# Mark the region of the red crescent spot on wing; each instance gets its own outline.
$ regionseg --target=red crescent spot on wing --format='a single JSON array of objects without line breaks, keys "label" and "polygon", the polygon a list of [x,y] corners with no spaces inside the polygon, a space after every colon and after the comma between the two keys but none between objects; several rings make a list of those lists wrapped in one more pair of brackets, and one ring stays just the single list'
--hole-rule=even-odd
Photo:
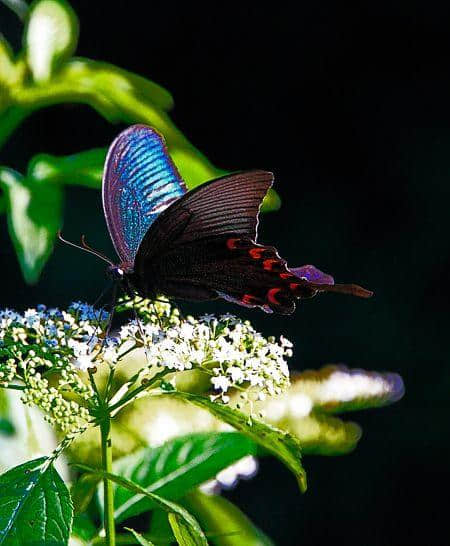
[{"label": "red crescent spot on wing", "polygon": [[253,248],[249,250],[249,255],[254,259],[261,259],[262,256],[266,249],[264,248],[259,247],[257,248]]},{"label": "red crescent spot on wing", "polygon": [[280,303],[276,298],[275,296],[281,291],[281,288],[271,288],[267,293],[267,300],[274,305],[280,305]]},{"label": "red crescent spot on wing", "polygon": [[231,238],[226,241],[226,246],[231,250],[235,250],[237,247],[237,243],[238,243],[240,239],[238,238]]},{"label": "red crescent spot on wing", "polygon": [[284,280],[291,278],[295,278],[295,276],[294,275],[290,273],[287,273],[283,272],[285,273],[280,273],[279,277]]},{"label": "red crescent spot on wing", "polygon": [[259,298],[249,294],[244,294],[241,299],[242,303],[249,305],[256,304],[260,302]]},{"label": "red crescent spot on wing", "polygon": [[267,259],[263,262],[263,266],[265,270],[270,271],[274,271],[278,270],[283,269],[282,263],[277,259]]}]

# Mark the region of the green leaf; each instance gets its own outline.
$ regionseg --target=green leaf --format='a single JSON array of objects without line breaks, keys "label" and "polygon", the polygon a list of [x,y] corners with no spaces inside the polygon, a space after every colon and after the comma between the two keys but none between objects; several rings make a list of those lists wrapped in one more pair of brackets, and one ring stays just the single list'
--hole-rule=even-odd
[{"label": "green leaf", "polygon": [[70,491],[74,507],[75,513],[82,513],[86,511],[96,491],[99,480],[95,475],[89,474],[84,474],[78,478],[76,482],[72,486]]},{"label": "green leaf", "polygon": [[47,459],[43,457],[28,462],[12,469],[0,476],[0,545],[18,546],[24,544],[67,544],[69,538],[72,521],[73,509],[69,493],[63,481]]},{"label": "green leaf", "polygon": [[150,521],[149,534],[155,542],[173,543],[175,539],[172,530],[168,521],[168,517],[167,513],[160,509],[154,509],[151,513]]},{"label": "green leaf", "polygon": [[169,513],[177,514],[185,526],[189,529],[191,534],[196,537],[197,542],[194,544],[201,546],[208,546],[206,538],[200,526],[194,517],[185,509],[181,506],[160,496],[150,492],[139,485],[129,480],[118,475],[106,472],[100,469],[94,469],[82,464],[75,464],[74,466],[87,472],[93,473],[104,478],[106,478],[120,486],[129,490],[138,495],[141,495],[151,500],[154,505]]},{"label": "green leaf", "polygon": [[203,396],[177,391],[170,392],[160,396],[170,396],[190,403],[207,410],[221,420],[229,424],[250,438],[280,460],[293,472],[297,479],[300,488],[302,492],[306,490],[306,475],[301,463],[301,449],[299,441],[291,434],[255,419],[249,419],[249,416],[238,410],[219,403],[210,401],[210,399]]},{"label": "green leaf", "polygon": [[97,534],[97,530],[94,524],[87,514],[76,514],[73,519],[72,534],[76,536],[85,541],[89,541]]},{"label": "green leaf", "polygon": [[78,20],[70,5],[64,0],[37,0],[30,8],[24,36],[24,44],[26,51],[27,61],[35,81],[41,83],[49,80],[57,66],[70,57],[75,50],[78,37]]},{"label": "green leaf", "polygon": [[350,369],[342,365],[327,365],[318,370],[308,370],[299,374],[294,377],[288,393],[291,397],[299,394],[308,397],[316,411],[326,413],[340,413],[384,406],[400,399],[404,393],[404,386],[402,378],[396,373],[383,373],[358,369]]},{"label": "green leaf", "polygon": [[0,434],[7,436],[11,436],[14,435],[15,431],[15,427],[14,426],[9,420],[2,417],[0,417]]},{"label": "green leaf", "polygon": [[141,546],[154,546],[154,545],[151,541],[144,538],[141,534],[130,528],[126,527],[123,528],[129,531],[129,532],[133,534],[134,537]]},{"label": "green leaf", "polygon": [[175,537],[179,546],[200,546],[204,543],[202,539],[190,526],[186,525],[185,521],[178,514],[174,513],[169,513],[168,518],[171,527]]},{"label": "green leaf", "polygon": [[35,181],[49,183],[59,183],[69,185],[78,185],[96,189],[101,188],[103,168],[106,156],[106,148],[97,148],[75,154],[66,156],[53,156],[49,154],[39,154],[33,157],[30,162],[28,168],[27,177]]},{"label": "green leaf", "polygon": [[[145,448],[114,462],[113,467],[114,473],[124,477],[146,488],[147,491],[155,492],[167,499],[179,499],[188,491],[214,477],[220,471],[236,461],[247,455],[256,453],[256,444],[241,434],[233,432],[211,433],[194,434],[187,436],[175,438],[156,448]],[[119,522],[148,510],[154,506],[147,498],[143,498],[139,495],[132,495],[129,490],[117,488],[114,495],[115,507],[115,519]]]},{"label": "green leaf", "polygon": [[206,531],[207,536],[214,536],[214,542],[215,546],[240,546],[244,544],[247,546],[273,546],[273,542],[259,529],[252,523],[248,517],[239,510],[239,508],[223,497],[219,495],[207,495],[198,491],[194,491],[183,498],[183,504],[189,511],[195,515],[203,527]]},{"label": "green leaf", "polygon": [[1,85],[9,86],[17,82],[17,72],[13,56],[12,49],[4,37],[0,33],[0,111],[3,109],[7,101],[6,97],[2,94]]},{"label": "green leaf", "polygon": [[61,225],[62,203],[62,191],[57,185],[49,186],[42,184],[31,184],[17,172],[6,168],[0,168],[0,186],[4,189],[7,199],[8,228],[20,263],[25,280],[29,283],[35,283],[38,279],[41,272],[52,250],[57,232]]}]

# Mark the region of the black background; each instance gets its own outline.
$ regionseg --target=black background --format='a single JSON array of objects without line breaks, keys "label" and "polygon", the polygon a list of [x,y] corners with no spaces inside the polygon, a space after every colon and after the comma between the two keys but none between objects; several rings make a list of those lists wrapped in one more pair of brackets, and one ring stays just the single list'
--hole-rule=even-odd
[{"label": "black background", "polygon": [[[407,390],[403,400],[390,407],[350,416],[363,425],[364,436],[355,452],[342,458],[305,458],[310,490],[299,496],[293,477],[276,461],[263,461],[259,476],[228,495],[279,544],[309,546],[329,543],[355,545],[445,544],[448,536],[445,504],[438,493],[448,494],[443,482],[448,472],[448,394],[450,378],[448,367],[448,200],[450,176],[450,16],[446,12],[400,4],[384,9],[374,2],[361,6],[331,2],[299,3],[295,12],[287,3],[272,3],[266,8],[227,4],[226,8],[154,3],[134,2],[73,2],[82,23],[78,55],[107,61],[155,80],[173,93],[176,106],[172,118],[198,148],[218,166],[232,170],[257,167],[272,170],[283,202],[281,211],[263,217],[259,239],[276,245],[293,266],[311,262],[342,282],[354,281],[374,290],[377,296],[368,301],[330,295],[302,303],[293,317],[271,317],[243,311],[265,334],[284,334],[296,343],[294,367],[299,370],[337,361],[366,369],[398,371],[403,376]],[[75,299],[94,300],[104,284],[103,266],[93,258],[58,246],[36,288],[23,284],[3,218],[0,233],[0,254],[2,271],[1,306],[23,307],[41,302],[63,305]],[[108,144],[122,127],[110,125],[87,107],[71,105],[51,108],[29,117],[0,152],[0,162],[23,171],[36,152],[66,154]],[[99,192],[73,187],[66,192],[65,235],[76,239],[83,232],[93,244],[112,253],[102,215]],[[19,46],[20,23],[0,5],[1,28],[10,40]],[[200,308],[215,312],[217,304]]]}]

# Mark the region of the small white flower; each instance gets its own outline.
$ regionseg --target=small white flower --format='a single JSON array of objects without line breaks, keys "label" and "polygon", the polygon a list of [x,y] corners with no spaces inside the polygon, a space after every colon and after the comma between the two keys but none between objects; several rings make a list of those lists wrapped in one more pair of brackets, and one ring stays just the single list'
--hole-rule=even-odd
[{"label": "small white flower", "polygon": [[211,381],[215,389],[220,390],[223,392],[227,392],[227,391],[231,384],[230,379],[224,376],[217,376],[219,377],[215,377],[211,378]]}]

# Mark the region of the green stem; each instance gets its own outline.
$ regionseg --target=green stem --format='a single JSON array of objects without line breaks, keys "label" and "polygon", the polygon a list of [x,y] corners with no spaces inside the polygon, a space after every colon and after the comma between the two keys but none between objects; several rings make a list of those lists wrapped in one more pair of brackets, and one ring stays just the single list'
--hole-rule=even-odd
[{"label": "green stem", "polygon": [[[104,527],[106,534],[106,544],[109,546],[115,546],[116,542],[115,537],[114,514],[114,507],[113,484],[106,476],[103,480],[104,492]],[[102,421],[100,425],[101,434],[102,456],[102,467],[105,472],[112,473],[112,453],[111,430],[111,422],[108,414]]]},{"label": "green stem", "polygon": [[131,400],[135,397],[141,392],[152,387],[162,378],[170,373],[173,373],[173,370],[164,369],[158,373],[146,383],[141,384],[140,386],[133,390],[129,392],[122,398],[116,403],[109,407],[109,411],[112,412],[116,410],[126,403]]}]

